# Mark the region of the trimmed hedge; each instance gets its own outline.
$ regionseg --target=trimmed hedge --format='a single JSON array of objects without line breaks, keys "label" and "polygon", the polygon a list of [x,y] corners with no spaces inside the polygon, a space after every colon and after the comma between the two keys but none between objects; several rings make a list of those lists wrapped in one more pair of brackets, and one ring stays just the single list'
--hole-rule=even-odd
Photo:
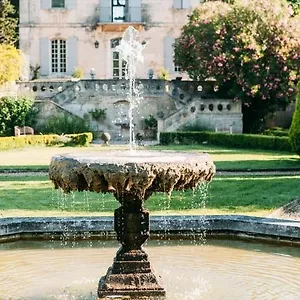
[{"label": "trimmed hedge", "polygon": [[275,128],[273,129],[268,129],[263,132],[264,135],[279,136],[286,136],[286,138],[289,134],[289,131],[287,130],[279,129]]},{"label": "trimmed hedge", "polygon": [[23,148],[27,146],[37,146],[41,145],[50,146],[56,145],[67,146],[85,146],[89,145],[92,141],[93,137],[92,133],[86,132],[88,133],[73,134],[69,134],[61,136],[52,134],[53,135],[28,135],[13,137],[0,137],[0,150],[6,150],[18,148]]},{"label": "trimmed hedge", "polygon": [[246,134],[229,134],[210,132],[160,132],[160,145],[177,144],[209,144],[219,146],[234,148],[262,149],[267,150],[286,151],[291,152],[291,146],[289,142],[288,137],[283,137],[262,135]]}]

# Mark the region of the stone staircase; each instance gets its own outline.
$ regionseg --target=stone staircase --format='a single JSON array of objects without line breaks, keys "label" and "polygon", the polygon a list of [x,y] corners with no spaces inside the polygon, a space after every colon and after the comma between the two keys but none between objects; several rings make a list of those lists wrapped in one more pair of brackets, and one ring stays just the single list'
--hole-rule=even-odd
[{"label": "stone staircase", "polygon": [[[196,125],[201,128],[208,130],[229,131],[238,132],[242,132],[242,119],[241,106],[239,103],[235,103],[230,99],[224,99],[220,97],[214,89],[214,83],[208,82],[199,83],[188,81],[138,80],[138,86],[144,99],[141,106],[137,111],[140,125],[143,119],[151,114],[158,119],[158,131],[175,131],[187,125]],[[107,109],[107,118],[106,123],[101,125],[101,129],[110,132],[112,136],[119,137],[121,128],[117,127],[113,122],[116,118],[117,102],[127,102],[128,82],[124,80],[84,80],[75,81],[56,81],[24,82],[19,84],[19,91],[30,91],[34,93],[36,97],[36,101],[44,107],[43,118],[45,119],[53,114],[61,112],[82,118],[86,118],[91,110],[101,108]],[[92,127],[100,127],[92,120],[90,120]],[[138,115],[142,108],[144,115]],[[142,130],[141,126],[137,130]]]}]

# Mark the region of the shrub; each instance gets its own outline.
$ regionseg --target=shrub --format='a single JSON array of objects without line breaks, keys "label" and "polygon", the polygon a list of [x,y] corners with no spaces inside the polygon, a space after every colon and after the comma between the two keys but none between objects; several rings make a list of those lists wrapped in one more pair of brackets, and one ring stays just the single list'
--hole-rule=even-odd
[{"label": "shrub", "polygon": [[274,127],[276,128],[271,128],[264,131],[263,133],[264,135],[279,136],[287,136],[289,135],[289,131],[287,130],[282,129],[284,128]]},{"label": "shrub", "polygon": [[[289,132],[289,140],[291,144],[292,148],[293,151],[299,155],[300,155],[300,90],[297,95],[296,104],[291,126]],[[298,85],[300,89],[300,82]]]},{"label": "shrub", "polygon": [[13,137],[0,137],[0,150],[6,150],[18,148],[23,148],[27,146],[42,146],[40,145],[49,146],[59,145],[64,146],[85,146],[89,145],[92,141],[93,137],[92,133],[88,132],[78,134],[74,134],[62,136],[56,135],[32,135]]},{"label": "shrub", "polygon": [[292,17],[290,8],[284,0],[235,0],[232,5],[219,1],[209,1],[198,6],[190,16],[187,24],[183,27],[181,35],[175,42],[175,64],[187,72],[192,79],[200,81],[210,78],[215,79],[220,91],[227,91],[234,100],[243,102],[244,132],[261,132],[266,115],[288,105],[295,97],[297,77],[300,69],[300,45],[299,22],[300,18]]},{"label": "shrub", "polygon": [[288,137],[267,136],[263,135],[239,134],[229,134],[210,132],[160,132],[160,144],[164,145],[173,144],[209,144],[219,146],[234,148],[259,149],[271,150],[284,151],[291,151],[291,146]]},{"label": "shrub", "polygon": [[144,119],[144,128],[147,129],[157,129],[157,120],[153,115],[149,115],[149,117]]},{"label": "shrub", "polygon": [[106,109],[96,109],[89,111],[89,113],[94,120],[100,123],[104,122],[107,117],[107,114],[106,110],[108,109],[104,108]]},{"label": "shrub", "polygon": [[91,133],[84,133],[80,134],[67,135],[65,136],[70,138],[70,140],[69,141],[64,143],[64,146],[88,146],[92,141],[93,136],[92,135]]},{"label": "shrub", "polygon": [[92,131],[87,121],[78,117],[69,115],[65,115],[61,116],[54,116],[49,118],[38,130],[44,134],[48,134],[52,133],[59,134],[72,134],[79,133],[88,132]]},{"label": "shrub", "polygon": [[0,117],[0,136],[10,136],[14,135],[14,126],[22,126],[26,125],[25,122],[27,113],[29,112],[33,104],[33,99],[29,97],[25,96],[13,97],[8,96],[0,98],[0,106],[1,110]]},{"label": "shrub", "polygon": [[78,78],[80,79],[84,77],[84,72],[82,68],[77,68],[79,67],[75,68],[75,70],[72,75],[73,78]]},{"label": "shrub", "polygon": [[41,66],[37,64],[34,66],[30,65],[30,70],[32,75],[31,80],[35,80],[39,78],[39,77]]},{"label": "shrub", "polygon": [[163,67],[159,70],[158,77],[157,75],[158,79],[165,80],[170,80],[170,78],[171,78],[169,73],[168,70]]}]

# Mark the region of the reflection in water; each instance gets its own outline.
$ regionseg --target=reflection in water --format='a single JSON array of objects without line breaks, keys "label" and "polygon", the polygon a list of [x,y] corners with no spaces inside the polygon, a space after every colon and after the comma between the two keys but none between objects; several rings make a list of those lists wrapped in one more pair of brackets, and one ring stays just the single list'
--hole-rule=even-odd
[{"label": "reflection in water", "polygon": [[[212,240],[208,239],[204,246],[194,241],[149,241],[146,247],[155,272],[161,276],[161,281],[167,292],[168,299],[177,300],[194,300],[207,299],[211,300],[228,299],[300,299],[300,249],[296,247],[280,246],[229,240]],[[88,300],[97,299],[96,292],[99,278],[105,274],[118,247],[118,243],[114,241],[72,242],[62,246],[60,242],[36,242],[29,241],[0,244],[0,299],[44,300],[49,299],[75,300],[80,299]]]}]

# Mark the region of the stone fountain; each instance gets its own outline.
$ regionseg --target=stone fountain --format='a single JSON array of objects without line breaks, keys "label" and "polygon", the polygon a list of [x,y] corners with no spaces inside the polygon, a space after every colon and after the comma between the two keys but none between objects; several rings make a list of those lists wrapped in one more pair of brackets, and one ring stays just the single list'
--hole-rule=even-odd
[{"label": "stone fountain", "polygon": [[152,269],[147,255],[142,246],[149,237],[149,212],[143,208],[144,202],[155,192],[163,192],[169,194],[174,190],[194,189],[202,182],[209,182],[215,172],[215,167],[208,154],[155,151],[133,151],[134,140],[132,111],[140,95],[135,83],[136,64],[143,61],[142,51],[144,47],[138,40],[138,32],[130,25],[124,34],[118,49],[122,58],[126,63],[126,76],[129,82],[129,86],[127,98],[130,104],[129,109],[130,133],[130,151],[121,151],[83,154],[58,156],[53,157],[50,166],[50,177],[56,188],[62,188],[65,192],[76,191],[92,191],[100,193],[112,193],[121,205],[114,213],[114,228],[117,234],[117,239],[122,245],[117,253],[112,266],[108,270],[106,275],[100,279],[98,290],[99,299],[116,296],[125,297],[132,299],[165,299],[165,291],[160,285]]},{"label": "stone fountain", "polygon": [[170,194],[174,190],[194,189],[202,182],[209,182],[215,173],[215,166],[210,157],[206,154],[187,152],[159,151],[144,151],[113,151],[97,153],[71,154],[53,157],[50,166],[50,177],[56,188],[62,188],[65,192],[76,191],[90,191],[106,193],[112,193],[121,205],[114,213],[114,228],[121,246],[117,253],[112,266],[108,270],[106,275],[100,279],[98,290],[98,299],[104,299],[108,296],[127,296],[131,299],[165,299],[165,291],[160,285],[152,269],[147,255],[142,246],[149,237],[149,213],[143,206],[144,202],[155,192],[162,192]]}]

